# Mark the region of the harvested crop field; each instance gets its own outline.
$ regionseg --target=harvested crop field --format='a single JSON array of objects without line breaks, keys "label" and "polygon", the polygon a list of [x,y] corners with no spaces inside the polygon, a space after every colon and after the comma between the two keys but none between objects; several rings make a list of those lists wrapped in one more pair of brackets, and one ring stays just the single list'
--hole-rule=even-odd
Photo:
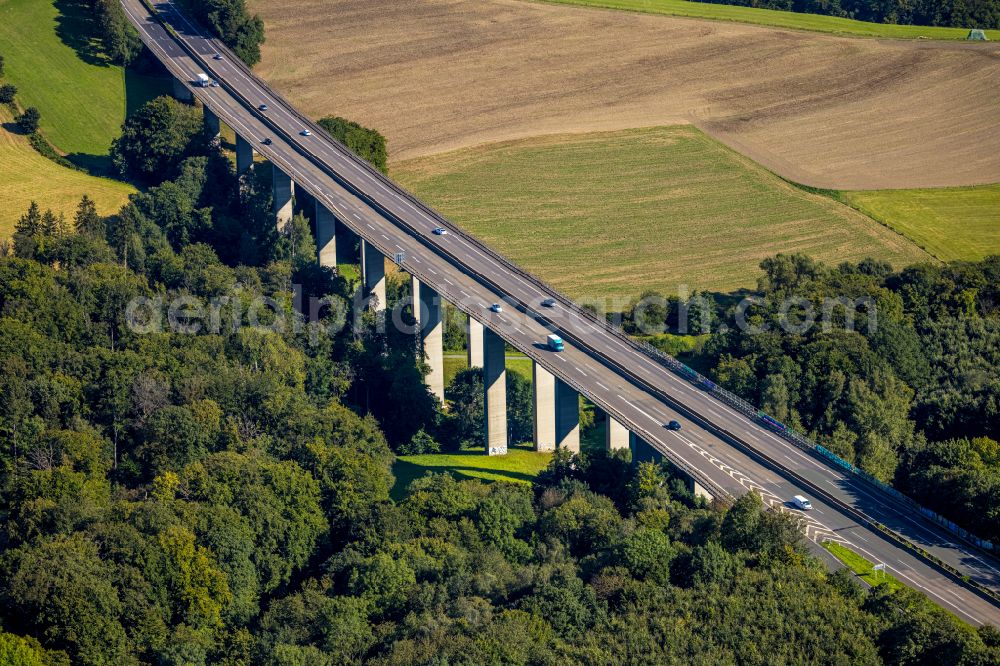
[{"label": "harvested crop field", "polygon": [[[5,127],[0,130],[0,242],[9,238],[18,219],[28,208],[32,200],[37,201],[42,210],[50,208],[56,213],[62,213],[71,221],[81,197],[87,193],[94,201],[100,214],[109,215],[117,211],[135,190],[131,185],[109,179],[93,177],[85,173],[61,166],[45,158],[32,148],[26,137],[11,132]],[[4,106],[0,111],[0,124],[9,125],[12,117]]]},{"label": "harvested crop field", "polygon": [[686,288],[724,291],[755,286],[761,260],[777,253],[801,252],[831,264],[872,257],[886,260],[896,266],[934,259],[903,236],[835,200],[803,191],[688,125],[575,135],[558,135],[492,144],[396,163],[391,175],[440,211],[524,267],[575,298],[633,298],[646,288],[674,294]]},{"label": "harvested crop field", "polygon": [[509,0],[253,0],[251,6],[265,18],[268,37],[258,71],[312,117],[336,113],[385,132],[393,159],[400,160],[483,143],[550,133],[594,131],[691,122],[786,178],[814,186],[835,189],[915,188],[1000,182],[1000,60],[998,44],[859,39],[748,25]]}]

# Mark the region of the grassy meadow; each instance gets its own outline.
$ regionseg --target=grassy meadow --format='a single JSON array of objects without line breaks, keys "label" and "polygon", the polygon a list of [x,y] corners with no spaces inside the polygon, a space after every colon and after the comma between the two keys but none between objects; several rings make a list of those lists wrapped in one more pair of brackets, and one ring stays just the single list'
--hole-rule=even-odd
[{"label": "grassy meadow", "polygon": [[[57,214],[61,212],[70,220],[83,193],[88,194],[95,202],[100,214],[111,214],[124,204],[129,194],[135,191],[130,185],[113,180],[95,177],[82,172],[60,166],[39,154],[29,144],[27,138],[0,128],[0,239],[9,238],[17,220],[27,209],[32,200],[37,200],[42,209],[50,208]],[[11,120],[7,110],[4,106],[0,111],[0,121],[6,124]]]},{"label": "grassy meadow", "polygon": [[437,209],[515,261],[574,297],[633,297],[648,287],[675,294],[681,284],[691,289],[727,291],[754,286],[760,261],[777,253],[801,252],[830,263],[874,257],[899,266],[932,258],[911,241],[838,201],[799,189],[691,126],[671,126],[596,133],[557,135],[491,144],[400,162],[393,166],[391,175]]},{"label": "grassy meadow", "polygon": [[485,456],[481,448],[464,450],[449,454],[430,454],[398,457],[393,469],[396,480],[392,493],[395,498],[402,497],[410,483],[430,472],[440,473],[447,472],[459,478],[475,478],[491,481],[505,481],[519,483],[531,483],[538,473],[545,469],[551,457],[551,452],[535,452],[529,444],[510,448],[505,456]]},{"label": "grassy meadow", "polygon": [[90,9],[79,0],[0,0],[0,49],[6,60],[6,78],[18,87],[18,100],[22,107],[35,106],[41,111],[41,131],[56,148],[67,154],[105,155],[125,118],[125,78],[123,69],[106,62],[96,46],[84,37]]},{"label": "grassy meadow", "polygon": [[[728,21],[849,36],[909,39],[933,39],[954,40],[967,38],[968,30],[963,28],[931,27],[872,23],[843,18],[785,11],[677,0],[541,0],[555,4],[567,4],[695,18]],[[994,31],[987,31],[987,37],[995,37]]]},{"label": "grassy meadow", "polygon": [[[466,351],[460,352],[445,352],[444,363],[445,385],[447,386],[460,371],[468,367]],[[505,365],[508,371],[520,374],[530,382],[532,378],[532,359],[517,353],[507,353]]]},{"label": "grassy meadow", "polygon": [[974,187],[897,190],[856,191],[839,193],[840,198],[863,213],[885,224],[909,238],[940,260],[978,260],[993,254],[1000,254],[1000,184]]}]

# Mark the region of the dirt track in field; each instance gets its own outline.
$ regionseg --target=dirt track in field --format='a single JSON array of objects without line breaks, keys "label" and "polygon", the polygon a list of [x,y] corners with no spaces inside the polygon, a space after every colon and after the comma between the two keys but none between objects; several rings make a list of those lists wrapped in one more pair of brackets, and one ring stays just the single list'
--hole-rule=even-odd
[{"label": "dirt track in field", "polygon": [[338,114],[379,129],[388,137],[393,161],[489,142],[552,133],[578,132],[691,122],[788,179],[818,187],[860,189],[969,185],[1000,181],[1000,45],[855,39],[745,25],[504,0],[252,0],[251,5],[266,20],[267,38],[258,72],[310,115]]}]

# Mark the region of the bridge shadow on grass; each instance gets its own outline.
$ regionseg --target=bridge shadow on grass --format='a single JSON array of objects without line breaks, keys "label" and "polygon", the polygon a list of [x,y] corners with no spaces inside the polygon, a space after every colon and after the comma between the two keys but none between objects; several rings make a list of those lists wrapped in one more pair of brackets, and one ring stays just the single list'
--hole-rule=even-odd
[{"label": "bridge shadow on grass", "polygon": [[173,96],[173,85],[171,77],[162,67],[157,68],[151,67],[130,67],[125,69],[125,90],[126,116],[130,116],[149,101],[161,96]]},{"label": "bridge shadow on grass", "polygon": [[[125,92],[126,116],[131,115],[149,101],[163,95],[170,96],[172,92],[172,82],[165,71],[155,71],[148,73],[130,67],[125,69]],[[72,153],[65,156],[68,160],[91,175],[103,177],[118,178],[119,174],[115,170],[109,155],[105,154],[98,155],[82,153]]]},{"label": "bridge shadow on grass", "polygon": [[[398,501],[405,496],[410,483],[430,473],[447,473],[459,480],[477,479],[487,483],[499,480],[530,483],[534,481],[535,474],[510,469],[474,464],[474,460],[503,461],[504,457],[488,458],[481,450],[464,450],[456,452],[421,456],[421,462],[413,462],[398,458],[392,469],[396,479],[390,494],[393,499]],[[511,451],[533,451],[532,447],[528,445],[511,446]],[[470,464],[460,464],[468,459]],[[494,478],[484,478],[485,475]]]}]

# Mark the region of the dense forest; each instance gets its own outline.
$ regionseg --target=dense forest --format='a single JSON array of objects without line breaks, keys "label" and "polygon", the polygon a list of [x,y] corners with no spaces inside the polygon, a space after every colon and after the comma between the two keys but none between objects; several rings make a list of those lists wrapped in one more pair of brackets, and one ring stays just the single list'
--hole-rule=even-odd
[{"label": "dense forest", "polygon": [[[803,256],[778,256],[761,263],[764,274],[748,308],[702,295],[692,300],[686,320],[691,332],[714,331],[692,361],[723,385],[841,456],[982,537],[1000,544],[1000,357],[1000,257],[941,265],[923,264],[896,271],[878,261],[830,268]],[[644,298],[662,306],[641,308],[625,313],[625,325],[632,331],[656,325],[678,331],[679,301],[648,293]],[[796,330],[807,307],[820,322]],[[848,299],[853,318],[845,307],[829,307],[829,299]]]},{"label": "dense forest", "polygon": [[996,29],[1000,28],[1000,0],[779,0],[692,0],[698,2],[707,2],[844,17],[878,23]]},{"label": "dense forest", "polygon": [[[33,204],[0,255],[0,664],[454,664],[683,663],[1000,664],[1000,634],[993,628],[972,630],[909,589],[866,591],[845,572],[832,574],[809,555],[792,518],[766,510],[752,493],[729,507],[694,499],[667,470],[597,453],[573,457],[561,451],[533,485],[456,480],[444,474],[415,481],[400,499],[392,499],[394,450],[458,446],[482,424],[480,376],[463,372],[447,389],[454,408],[444,415],[424,387],[414,337],[385,326],[369,311],[347,326],[336,326],[333,314],[304,319],[299,299],[351,299],[357,283],[318,266],[309,221],[301,214],[280,234],[271,221],[268,165],[261,163],[239,180],[216,142],[202,132],[191,108],[160,98],[130,116],[113,151],[117,168],[145,188],[115,215],[100,217],[86,197],[71,221]],[[525,428],[526,387],[513,380],[512,419]],[[184,303],[164,313],[161,327],[148,303]],[[257,294],[269,296],[267,313],[251,318]],[[146,303],[146,319],[127,316],[136,301]],[[406,282],[393,282],[389,301],[400,298]]]}]

